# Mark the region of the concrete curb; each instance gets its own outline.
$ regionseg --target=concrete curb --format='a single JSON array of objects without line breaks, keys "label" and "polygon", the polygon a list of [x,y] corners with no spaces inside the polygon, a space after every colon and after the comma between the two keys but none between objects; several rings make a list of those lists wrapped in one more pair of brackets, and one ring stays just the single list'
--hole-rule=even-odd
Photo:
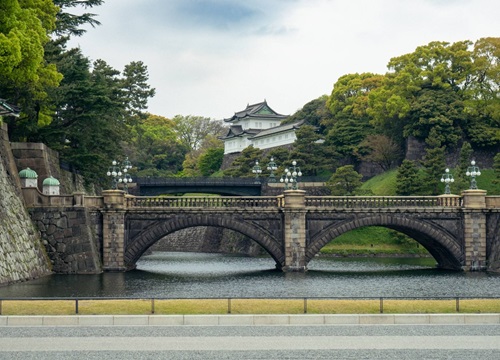
[{"label": "concrete curb", "polygon": [[44,316],[16,316],[12,315],[0,316],[0,326],[184,326],[216,326],[220,325],[227,326],[256,326],[279,325],[297,325],[301,326],[308,325],[413,325],[418,324],[427,325],[431,324],[440,325],[457,325],[500,324],[500,314],[336,314],[272,315],[229,315],[90,315],[54,316],[50,315]]}]

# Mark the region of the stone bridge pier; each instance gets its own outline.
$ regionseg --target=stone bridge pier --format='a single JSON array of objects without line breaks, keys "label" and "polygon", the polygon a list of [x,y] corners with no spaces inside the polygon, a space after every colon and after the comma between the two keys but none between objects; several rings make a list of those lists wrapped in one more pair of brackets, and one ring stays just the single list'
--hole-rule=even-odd
[{"label": "stone bridge pier", "polygon": [[103,224],[102,231],[102,254],[103,270],[108,271],[124,271],[129,270],[125,265],[124,259],[125,239],[125,192],[118,190],[107,190],[102,192],[104,205],[102,220]]},{"label": "stone bridge pier", "polygon": [[305,196],[306,192],[302,190],[286,190],[284,193],[284,200],[283,213],[284,217],[283,232],[283,240],[285,260],[282,269],[284,271],[304,271],[307,269],[306,254],[306,215]]},{"label": "stone bridge pier", "polygon": [[487,214],[485,211],[487,207],[486,202],[486,190],[467,190],[463,192],[463,225],[464,263],[462,267],[464,271],[471,271],[484,270],[488,268],[487,239]]}]

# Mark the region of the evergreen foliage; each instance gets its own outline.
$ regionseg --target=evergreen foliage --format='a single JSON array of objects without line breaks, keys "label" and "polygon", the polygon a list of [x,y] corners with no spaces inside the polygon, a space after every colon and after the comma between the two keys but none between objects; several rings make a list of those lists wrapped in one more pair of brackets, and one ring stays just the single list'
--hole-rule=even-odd
[{"label": "evergreen foliage", "polygon": [[406,158],[398,169],[396,180],[396,194],[401,196],[416,195],[420,194],[422,190],[422,182],[420,178],[419,171],[418,167],[414,161],[406,160]]},{"label": "evergreen foliage", "polygon": [[440,193],[439,186],[441,176],[446,166],[445,163],[445,147],[441,146],[442,142],[440,136],[439,127],[433,127],[431,130],[426,142],[427,142],[426,154],[422,162],[424,169],[424,176],[423,178],[424,188],[429,195],[437,195]]},{"label": "evergreen foliage", "polygon": [[[305,120],[305,124],[296,132],[297,139],[292,149],[278,148],[266,152],[266,157],[259,149],[247,148],[224,174],[228,176],[251,176],[255,161],[259,160],[263,171],[272,155],[281,170],[294,159],[306,176],[347,172],[353,176],[348,189],[338,190],[339,179],[332,176],[335,185],[333,191],[348,194],[359,192],[356,171],[360,161],[370,162],[387,171],[401,164],[398,170],[397,194],[439,194],[441,187],[439,181],[446,165],[452,166],[455,179],[453,192],[459,192],[469,186],[464,174],[476,149],[497,154],[500,146],[500,37],[485,37],[473,43],[467,40],[450,43],[436,41],[417,47],[413,52],[390,59],[387,72],[383,74],[363,73],[345,74],[336,81],[330,94],[315,98],[285,121],[289,123]],[[201,116],[179,115],[170,120],[146,113],[148,100],[156,94],[149,84],[147,66],[141,61],[129,62],[122,71],[114,69],[101,59],[92,62],[78,49],[66,49],[68,38],[85,34],[84,25],[99,26],[96,15],[86,10],[102,5],[105,0],[1,0],[0,8],[0,97],[22,109],[20,118],[5,117],[12,141],[40,141],[59,151],[63,160],[69,162],[83,174],[89,183],[104,183],[103,176],[112,159],[128,156],[142,175],[208,176],[215,173],[222,160],[222,142],[216,138],[224,133],[224,123]],[[403,161],[406,141],[410,136],[425,144],[425,157],[418,163]],[[460,147],[460,158],[454,160],[448,155],[457,153]],[[500,172],[500,160],[495,158],[495,170]],[[350,168],[337,166],[350,163]]]},{"label": "evergreen foliage", "polygon": [[253,167],[255,166],[255,162],[260,160],[262,157],[262,150],[255,148],[252,146],[247,146],[233,162],[230,168],[224,171],[224,176],[237,177],[250,177],[254,176],[252,172]]},{"label": "evergreen foliage", "polygon": [[224,149],[222,148],[209,148],[206,152],[199,157],[198,162],[198,167],[202,176],[208,177],[215,173],[219,170],[221,166],[223,161]]},{"label": "evergreen foliage", "polygon": [[337,196],[351,195],[355,195],[360,188],[362,184],[361,179],[362,179],[362,175],[356,172],[353,165],[348,165],[337,168],[337,169],[327,182],[327,186],[329,187],[332,195]]}]

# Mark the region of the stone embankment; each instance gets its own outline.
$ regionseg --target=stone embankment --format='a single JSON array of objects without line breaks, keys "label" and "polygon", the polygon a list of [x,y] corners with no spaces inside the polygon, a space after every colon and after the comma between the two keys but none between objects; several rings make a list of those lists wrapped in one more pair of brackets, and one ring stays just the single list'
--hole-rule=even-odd
[{"label": "stone embankment", "polygon": [[178,231],[163,238],[151,247],[149,251],[186,252],[222,253],[231,254],[237,254],[251,256],[257,256],[266,253],[256,242],[243,235],[227,229],[200,226],[200,227],[189,228]]},{"label": "stone embankment", "polygon": [[17,171],[12,158],[6,125],[2,124],[0,128],[0,250],[0,285],[37,278],[51,273],[47,256],[40,240],[39,233],[35,228],[25,207],[20,194],[19,180],[17,176]]},{"label": "stone embankment", "polygon": [[52,269],[55,273],[70,274],[98,273],[102,272],[99,260],[100,259],[98,245],[95,240],[94,230],[90,224],[99,222],[91,220],[92,214],[82,207],[78,208],[63,208],[57,207],[50,209],[42,208],[44,209],[36,208],[30,209],[31,218],[39,230],[42,237],[42,242],[50,259],[52,265]]}]

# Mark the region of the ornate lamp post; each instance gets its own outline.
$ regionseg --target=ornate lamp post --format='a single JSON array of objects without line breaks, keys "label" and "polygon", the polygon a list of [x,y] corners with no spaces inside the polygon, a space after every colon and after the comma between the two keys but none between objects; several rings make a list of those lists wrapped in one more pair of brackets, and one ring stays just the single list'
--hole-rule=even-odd
[{"label": "ornate lamp post", "polygon": [[122,173],[118,165],[118,162],[115,160],[112,161],[112,167],[111,165],[108,169],[107,176],[110,176],[112,179],[112,189],[115,190],[117,189],[118,179],[119,178],[121,178],[122,174]]},{"label": "ornate lamp post", "polygon": [[300,167],[296,166],[296,162],[295,159],[292,163],[292,168],[290,169],[286,168],[280,180],[280,182],[281,182],[285,184],[285,190],[288,190],[291,186],[291,189],[296,190],[298,189],[298,185],[299,179],[302,175],[301,170],[300,172]]},{"label": "ornate lamp post", "polygon": [[130,183],[132,182],[132,178],[130,174],[128,172],[132,167],[131,163],[128,159],[128,157],[126,157],[126,158],[123,162],[123,177],[118,179],[118,182],[123,182],[124,186],[124,190],[127,194],[128,192],[128,183]]},{"label": "ornate lamp post", "polygon": [[476,163],[473,159],[471,162],[471,167],[470,165],[467,169],[466,176],[470,176],[471,178],[470,190],[471,189],[477,189],[476,176],[480,176],[481,174],[479,167],[476,166]]},{"label": "ornate lamp post", "polygon": [[454,181],[453,175],[450,173],[448,168],[445,169],[445,174],[442,175],[441,182],[445,183],[445,194],[451,194],[450,189],[450,183],[453,183]]},{"label": "ornate lamp post", "polygon": [[255,183],[260,183],[260,181],[259,177],[262,172],[262,170],[259,164],[258,160],[256,160],[255,163],[254,168],[253,166],[252,173],[256,174],[255,175]]},{"label": "ornate lamp post", "polygon": [[268,180],[269,183],[275,183],[276,181],[275,175],[274,172],[275,171],[277,170],[277,166],[275,162],[273,156],[272,158],[271,156],[270,161],[267,165],[267,170],[270,172]]},{"label": "ornate lamp post", "polygon": [[112,161],[112,165],[108,169],[107,176],[110,176],[112,179],[112,189],[115,190],[118,188],[118,183],[124,183],[124,188],[125,192],[128,192],[128,183],[132,183],[132,177],[128,174],[128,170],[132,168],[131,164],[127,157],[123,163],[123,168],[120,168],[119,163],[115,160]]}]

